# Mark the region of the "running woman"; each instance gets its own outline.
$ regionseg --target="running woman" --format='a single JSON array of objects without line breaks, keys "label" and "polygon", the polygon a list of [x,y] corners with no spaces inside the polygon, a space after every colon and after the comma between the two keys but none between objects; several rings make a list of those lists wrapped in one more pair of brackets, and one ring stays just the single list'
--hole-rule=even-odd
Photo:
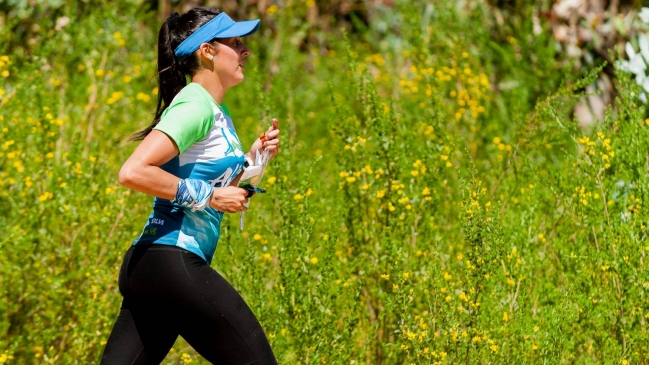
[{"label": "running woman", "polygon": [[[237,291],[218,273],[210,267],[220,232],[220,225],[224,212],[233,213],[244,210],[248,198],[246,190],[230,185],[242,170],[245,156],[228,111],[222,101],[227,90],[243,81],[246,58],[250,53],[240,39],[259,30],[260,20],[235,22],[226,14],[217,9],[200,7],[181,15],[173,12],[160,29],[158,40],[158,71],[159,95],[155,118],[148,128],[135,134],[133,139],[142,141],[120,170],[119,179],[122,185],[155,197],[152,212],[141,234],[127,251],[119,274],[118,285],[123,298],[121,310],[106,344],[100,364],[160,364],[180,334],[206,360],[216,364],[277,364],[269,343],[259,322]],[[247,154],[252,157],[265,148],[274,158],[279,148],[277,121],[273,121],[264,137],[256,140]],[[188,85],[186,76],[192,77]]]}]

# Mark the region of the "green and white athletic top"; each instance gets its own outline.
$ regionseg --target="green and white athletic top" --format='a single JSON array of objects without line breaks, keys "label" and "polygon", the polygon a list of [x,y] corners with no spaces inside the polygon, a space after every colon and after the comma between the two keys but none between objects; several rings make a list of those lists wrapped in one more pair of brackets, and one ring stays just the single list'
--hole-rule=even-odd
[{"label": "green and white athletic top", "polygon": [[[231,119],[229,111],[224,104],[220,107],[211,96],[200,84],[191,83],[180,91],[169,106],[163,113],[160,121],[155,128],[167,134],[178,146],[180,154],[162,166],[162,169],[180,178],[198,179],[210,182],[215,187],[228,186],[243,168],[244,153]],[[224,213],[210,207],[202,211],[192,211],[165,199],[155,198],[152,212],[140,236],[132,244],[160,244],[181,247],[200,256],[209,264],[213,257],[220,234],[220,225]]]}]

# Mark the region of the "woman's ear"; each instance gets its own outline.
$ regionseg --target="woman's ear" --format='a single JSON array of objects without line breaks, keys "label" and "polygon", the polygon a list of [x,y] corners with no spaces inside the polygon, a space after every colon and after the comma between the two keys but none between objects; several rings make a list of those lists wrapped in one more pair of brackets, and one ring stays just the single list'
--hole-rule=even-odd
[{"label": "woman's ear", "polygon": [[211,61],[213,60],[216,54],[215,49],[216,48],[208,43],[202,43],[199,48],[199,53],[200,57],[203,57]]}]

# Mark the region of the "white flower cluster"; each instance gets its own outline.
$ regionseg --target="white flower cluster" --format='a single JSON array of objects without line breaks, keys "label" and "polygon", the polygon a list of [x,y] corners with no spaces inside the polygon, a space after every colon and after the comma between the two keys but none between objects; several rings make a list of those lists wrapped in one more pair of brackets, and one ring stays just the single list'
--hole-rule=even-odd
[{"label": "white flower cluster", "polygon": [[[621,60],[617,61],[618,66],[623,70],[631,73],[635,75],[637,84],[642,87],[643,91],[639,96],[643,103],[647,103],[647,95],[644,93],[649,93],[649,78],[646,74],[647,65],[649,62],[649,38],[644,32],[638,32],[638,43],[640,50],[637,54],[631,42],[627,42],[625,49],[629,60]],[[649,24],[649,8],[643,7],[639,13],[639,17],[644,24]]]}]

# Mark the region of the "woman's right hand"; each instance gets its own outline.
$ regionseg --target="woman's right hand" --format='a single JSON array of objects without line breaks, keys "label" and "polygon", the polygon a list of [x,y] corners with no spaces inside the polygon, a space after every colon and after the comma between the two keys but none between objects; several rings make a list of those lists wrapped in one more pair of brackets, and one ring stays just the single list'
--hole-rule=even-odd
[{"label": "woman's right hand", "polygon": [[248,202],[247,196],[248,192],[244,189],[232,186],[227,186],[225,187],[215,188],[210,201],[210,207],[222,212],[233,213],[241,211],[247,211],[247,208],[243,205]]}]

